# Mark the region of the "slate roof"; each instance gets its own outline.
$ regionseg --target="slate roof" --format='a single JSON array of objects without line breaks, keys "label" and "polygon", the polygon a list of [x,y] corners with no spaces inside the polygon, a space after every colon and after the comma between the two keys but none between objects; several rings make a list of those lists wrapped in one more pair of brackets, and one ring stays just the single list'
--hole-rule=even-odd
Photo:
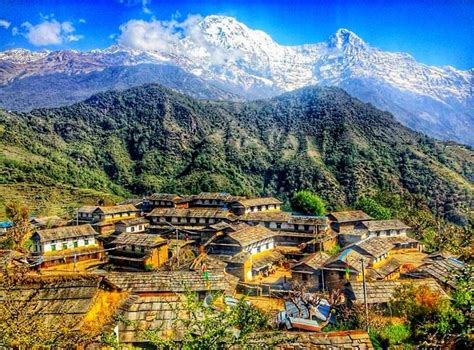
[{"label": "slate roof", "polygon": [[306,225],[320,225],[327,224],[328,221],[326,217],[309,216],[297,215],[299,216],[294,215],[290,217],[289,223],[291,224]]},{"label": "slate roof", "polygon": [[105,206],[99,206],[93,211],[96,212],[100,212],[104,214],[115,214],[129,212],[139,212],[139,208],[138,210],[134,205],[130,204],[123,204],[125,205]]},{"label": "slate roof", "polygon": [[[84,318],[87,313],[94,305],[99,290],[109,291],[110,289],[119,290],[102,277],[97,275],[78,275],[76,276],[62,276],[58,279],[50,276],[36,277],[32,278],[21,285],[6,289],[0,285],[0,304],[3,298],[10,298],[19,302],[24,301],[30,305],[32,309],[31,311],[41,316],[40,320],[44,325],[46,331],[49,325],[60,323],[74,330],[79,329]],[[105,323],[106,319],[96,320],[96,323]],[[6,297],[2,294],[9,292],[10,297]]]},{"label": "slate roof", "polygon": [[121,343],[135,343],[146,342],[141,330],[156,329],[159,336],[164,337],[168,337],[172,335],[179,338],[179,334],[172,334],[172,331],[180,330],[181,326],[176,320],[185,317],[184,311],[185,295],[174,294],[172,295],[156,295],[139,297],[134,295],[128,302],[121,314],[121,318],[128,322],[119,322],[119,339]]},{"label": "slate roof", "polygon": [[392,273],[400,269],[401,265],[399,261],[395,259],[391,259],[383,265],[377,268],[372,268],[368,269],[367,279],[368,278],[369,279],[376,280],[383,279],[390,275]]},{"label": "slate roof", "polygon": [[[374,349],[367,331],[355,330],[350,330],[348,331],[339,331],[323,332],[319,333],[315,332],[302,332],[284,331],[276,333],[269,333],[267,337],[263,337],[263,339],[271,339],[274,337],[279,340],[282,336],[284,341],[272,348],[276,350],[300,350],[304,349],[315,350],[346,350],[350,349],[355,350],[370,350]],[[262,333],[259,334],[259,339],[262,339]]]},{"label": "slate roof", "polygon": [[198,291],[226,291],[238,278],[227,274],[223,271],[209,270],[209,280],[205,281],[202,271],[164,271],[142,272],[135,272],[131,273],[125,272],[113,272],[107,275],[107,278],[113,283],[123,289],[128,290],[134,293],[152,293]]},{"label": "slate roof", "polygon": [[139,218],[135,218],[126,220],[122,220],[115,223],[115,225],[126,226],[126,227],[138,225],[143,224],[149,224],[150,222],[146,219],[142,217],[137,217]]},{"label": "slate roof", "polygon": [[422,272],[434,278],[442,283],[446,284],[455,289],[456,283],[456,276],[455,272],[459,271],[464,268],[465,264],[462,262],[454,258],[449,257],[447,258],[432,260],[428,260],[428,262],[421,265],[417,270]]},{"label": "slate roof", "polygon": [[84,206],[80,208],[79,207],[78,212],[85,213],[91,213],[95,211],[98,207],[99,206]]},{"label": "slate roof", "polygon": [[252,259],[252,269],[257,270],[259,270],[266,267],[271,265],[283,259],[284,255],[278,251],[277,250],[273,250],[263,255],[258,256]]},{"label": "slate roof", "polygon": [[290,224],[313,225],[322,225],[327,224],[327,218],[325,217],[310,216],[298,215],[293,215],[289,212],[281,211],[262,211],[260,212],[254,212],[246,213],[242,218],[242,220],[250,221],[271,222],[286,222]]},{"label": "slate roof", "polygon": [[58,216],[47,216],[45,217],[39,217],[31,219],[30,222],[32,224],[39,227],[54,227],[66,225],[67,221],[63,219]]},{"label": "slate roof", "polygon": [[86,224],[82,225],[70,226],[65,226],[54,228],[35,231],[40,238],[42,242],[48,242],[54,240],[58,240],[72,238],[77,238],[94,236],[99,235],[93,228],[90,224]]},{"label": "slate roof", "polygon": [[393,230],[410,229],[410,227],[406,225],[406,224],[399,220],[375,220],[373,221],[363,221],[362,223],[370,232],[374,231]]},{"label": "slate roof", "polygon": [[275,233],[271,230],[263,226],[259,225],[253,226],[247,225],[237,231],[229,233],[228,236],[239,243],[242,247],[246,247],[254,243],[270,238],[275,237]]},{"label": "slate roof", "polygon": [[[375,304],[388,303],[396,291],[400,286],[413,284],[415,287],[426,286],[430,287],[431,289],[440,293],[444,296],[447,296],[443,290],[435,280],[430,278],[430,279],[397,280],[379,281],[370,281],[366,282],[367,290],[367,302],[370,304]],[[348,287],[347,294],[350,299],[354,301],[362,302],[364,301],[363,286],[363,282],[350,282],[350,286]]]},{"label": "slate roof", "polygon": [[260,197],[258,198],[253,198],[241,199],[232,203],[232,205],[236,204],[242,206],[246,208],[265,205],[279,205],[283,203],[279,200],[273,197]]},{"label": "slate roof", "polygon": [[235,199],[233,196],[228,193],[222,192],[202,192],[200,193],[192,196],[192,199],[211,200],[217,200],[230,201]]},{"label": "slate roof", "polygon": [[292,270],[297,270],[301,265],[305,265],[311,268],[316,270],[321,268],[324,264],[330,257],[329,255],[323,252],[316,252],[309,255],[298,262],[292,267]]},{"label": "slate roof", "polygon": [[156,247],[161,245],[166,244],[166,240],[157,235],[152,234],[140,233],[121,233],[112,243],[116,245],[134,245],[140,247]]},{"label": "slate roof", "polygon": [[184,198],[176,194],[159,193],[155,193],[150,196],[147,197],[148,200],[159,201],[163,200],[164,201],[168,201],[175,202],[184,199]]},{"label": "slate roof", "polygon": [[331,257],[324,265],[324,268],[331,268],[332,263],[337,263],[348,264],[351,268],[357,272],[361,272],[361,258],[364,262],[364,265],[367,267],[370,261],[368,257],[353,249],[349,247],[336,255]]},{"label": "slate roof", "polygon": [[372,220],[373,218],[364,212],[360,210],[356,210],[352,211],[347,211],[333,212],[328,215],[333,218],[335,222],[336,221],[340,223],[346,223],[359,221]]},{"label": "slate roof", "polygon": [[377,258],[385,254],[395,247],[391,240],[387,240],[386,238],[382,237],[372,237],[356,243],[353,247],[358,250],[362,253]]},{"label": "slate roof", "polygon": [[190,208],[186,209],[182,208],[155,208],[147,217],[171,217],[202,218],[206,218],[227,219],[232,220],[236,219],[236,216],[226,210],[210,208]]}]

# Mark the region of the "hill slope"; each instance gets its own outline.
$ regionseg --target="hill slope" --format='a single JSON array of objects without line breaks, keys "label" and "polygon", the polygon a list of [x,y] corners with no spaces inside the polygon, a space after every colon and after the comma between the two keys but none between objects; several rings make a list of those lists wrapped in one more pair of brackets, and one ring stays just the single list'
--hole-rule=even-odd
[{"label": "hill slope", "polygon": [[244,100],[237,96],[222,89],[192,74],[188,73],[176,66],[164,64],[140,64],[131,66],[118,66],[108,67],[103,70],[79,74],[56,73],[44,75],[35,75],[15,79],[8,84],[0,87],[0,107],[17,111],[28,111],[34,108],[43,107],[56,107],[70,104],[84,100],[92,95],[103,91],[124,89],[149,83],[158,83],[174,90],[198,99],[229,100]]},{"label": "hill slope", "polygon": [[333,208],[351,204],[360,196],[386,190],[398,193],[407,192],[418,194],[441,214],[456,222],[464,222],[467,209],[472,206],[474,171],[472,150],[459,145],[439,142],[405,128],[389,114],[363,103],[337,88],[306,88],[271,99],[244,103],[199,101],[156,85],[150,85],[119,92],[100,93],[83,102],[56,109],[43,109],[24,114],[0,113],[1,152],[1,183],[28,182],[50,185],[65,184],[123,195],[127,193],[144,194],[154,191],[171,192],[226,191],[238,194],[272,193],[284,198],[297,189],[308,188],[320,193]]}]

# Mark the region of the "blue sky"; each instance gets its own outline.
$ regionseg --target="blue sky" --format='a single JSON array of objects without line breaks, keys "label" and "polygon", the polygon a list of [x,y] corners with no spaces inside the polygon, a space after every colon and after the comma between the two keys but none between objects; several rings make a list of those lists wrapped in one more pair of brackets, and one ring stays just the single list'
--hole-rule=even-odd
[{"label": "blue sky", "polygon": [[198,14],[204,16],[211,14],[220,14],[232,16],[254,29],[261,29],[273,37],[280,44],[303,44],[323,41],[341,27],[350,29],[371,45],[384,50],[410,53],[420,62],[432,65],[451,65],[457,68],[466,69],[474,67],[474,0],[401,0],[383,1],[379,0],[287,1],[268,0],[238,1],[204,1],[122,0],[100,0],[90,1],[70,0],[42,1],[0,0],[0,50],[16,47],[35,49],[62,49],[67,48],[83,50],[106,47],[115,43],[120,32],[119,27],[131,19],[154,20],[169,20],[174,17],[181,21],[189,14]]}]

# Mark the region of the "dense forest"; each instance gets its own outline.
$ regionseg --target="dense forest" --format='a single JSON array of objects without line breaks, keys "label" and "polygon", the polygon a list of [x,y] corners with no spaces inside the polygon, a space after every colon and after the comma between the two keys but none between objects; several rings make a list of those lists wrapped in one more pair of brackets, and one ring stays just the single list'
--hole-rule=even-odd
[{"label": "dense forest", "polygon": [[306,88],[271,99],[251,102],[226,102],[200,101],[153,84],[122,91],[100,93],[83,102],[62,108],[34,110],[30,113],[0,112],[0,182],[3,186],[26,183],[41,186],[68,186],[121,196],[142,195],[155,192],[195,193],[199,191],[226,191],[235,194],[271,194],[287,202],[295,191],[303,189],[314,192],[324,199],[328,210],[352,207],[362,197],[380,197],[382,193],[390,193],[400,200],[411,202],[413,206],[426,208],[433,215],[464,226],[469,224],[469,211],[472,207],[474,171],[473,150],[466,146],[438,141],[404,127],[390,115],[358,100],[337,88]]}]

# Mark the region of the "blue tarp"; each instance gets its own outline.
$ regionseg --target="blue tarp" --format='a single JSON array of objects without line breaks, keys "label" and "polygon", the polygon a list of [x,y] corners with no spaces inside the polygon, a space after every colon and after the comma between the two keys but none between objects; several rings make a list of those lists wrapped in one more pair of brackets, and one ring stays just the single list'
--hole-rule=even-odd
[{"label": "blue tarp", "polygon": [[13,222],[9,221],[0,221],[0,228],[8,228],[13,226]]}]

